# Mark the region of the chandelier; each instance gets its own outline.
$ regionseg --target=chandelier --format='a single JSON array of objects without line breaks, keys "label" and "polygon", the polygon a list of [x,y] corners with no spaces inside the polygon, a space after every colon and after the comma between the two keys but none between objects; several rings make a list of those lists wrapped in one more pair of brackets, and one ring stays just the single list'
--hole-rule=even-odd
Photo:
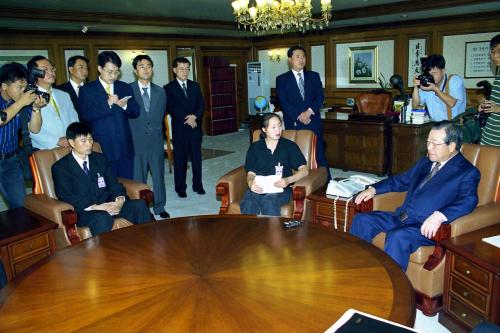
[{"label": "chandelier", "polygon": [[248,8],[249,0],[234,0],[232,4],[236,21],[239,27],[253,31],[259,36],[268,30],[279,30],[282,32],[292,29],[297,29],[302,32],[311,29],[322,29],[327,26],[332,16],[332,0],[321,0],[321,6],[322,18],[313,18],[311,11],[312,9],[311,0],[256,0],[256,5]]}]

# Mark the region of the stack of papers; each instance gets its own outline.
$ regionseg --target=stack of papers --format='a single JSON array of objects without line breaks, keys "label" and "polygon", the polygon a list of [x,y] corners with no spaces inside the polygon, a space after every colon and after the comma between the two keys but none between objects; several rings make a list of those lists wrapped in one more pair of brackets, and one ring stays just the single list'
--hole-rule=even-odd
[{"label": "stack of papers", "polygon": [[274,183],[280,179],[281,179],[281,176],[276,175],[264,176],[259,176],[259,175],[255,177],[255,181],[257,185],[261,186],[263,189],[263,193],[280,193],[284,191],[284,190],[285,189],[274,186]]},{"label": "stack of papers", "polygon": [[348,309],[344,314],[337,322],[324,332],[327,333],[371,333],[375,332],[392,333],[419,333],[419,331],[413,329],[391,321],[372,315],[352,309]]},{"label": "stack of papers", "polygon": [[410,112],[406,112],[406,122],[409,123],[418,124],[423,124],[423,123],[431,121],[425,109],[414,109]]},{"label": "stack of papers", "polygon": [[496,235],[498,236],[495,236],[484,238],[481,240],[487,243],[497,247],[500,248],[500,235]]}]

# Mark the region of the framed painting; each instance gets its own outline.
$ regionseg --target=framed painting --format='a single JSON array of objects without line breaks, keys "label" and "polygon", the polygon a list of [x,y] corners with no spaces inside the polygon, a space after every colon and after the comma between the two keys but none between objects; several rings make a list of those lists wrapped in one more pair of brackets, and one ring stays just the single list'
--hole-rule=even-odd
[{"label": "framed painting", "polygon": [[490,50],[489,41],[480,41],[476,42],[465,42],[465,73],[464,78],[487,78],[494,77],[494,70],[492,69],[492,65],[490,55]]},{"label": "framed painting", "polygon": [[409,39],[408,70],[408,87],[413,87],[413,79],[416,74],[421,74],[421,61],[420,59],[426,55],[426,45],[427,41],[426,38],[420,38],[416,39]]},{"label": "framed painting", "polygon": [[378,75],[378,46],[365,46],[363,47],[349,47],[349,63],[350,83],[377,83]]}]

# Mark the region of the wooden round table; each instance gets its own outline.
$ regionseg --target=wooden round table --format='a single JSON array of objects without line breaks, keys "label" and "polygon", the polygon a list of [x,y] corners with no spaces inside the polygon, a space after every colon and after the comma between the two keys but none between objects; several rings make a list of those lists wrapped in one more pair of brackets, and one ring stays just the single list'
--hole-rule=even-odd
[{"label": "wooden round table", "polygon": [[405,275],[395,263],[380,250],[347,234],[327,230],[315,224],[285,231],[281,224],[288,219],[233,215],[219,216],[215,215],[179,218],[121,229],[88,240],[57,253],[31,273],[15,280],[0,292],[0,332],[36,331],[57,332],[77,331],[82,332],[322,332],[334,323],[347,309],[352,308],[407,325],[412,326],[415,318],[415,304],[413,290]]}]

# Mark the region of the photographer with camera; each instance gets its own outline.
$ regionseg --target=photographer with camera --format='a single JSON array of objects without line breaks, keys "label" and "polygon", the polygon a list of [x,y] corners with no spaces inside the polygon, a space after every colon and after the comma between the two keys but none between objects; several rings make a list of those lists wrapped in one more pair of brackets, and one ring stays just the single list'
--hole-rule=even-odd
[{"label": "photographer with camera", "polygon": [[25,187],[22,169],[18,156],[18,150],[19,140],[18,133],[24,123],[26,123],[29,130],[35,133],[39,132],[42,124],[41,112],[41,108],[46,105],[46,101],[32,90],[26,90],[27,84],[27,73],[25,67],[20,64],[12,62],[4,65],[0,68],[0,82],[1,86],[0,99],[0,193],[6,202],[9,209],[22,207],[25,195]]},{"label": "photographer with camera", "polygon": [[430,116],[433,121],[450,120],[459,114],[464,113],[466,106],[466,92],[463,80],[460,76],[446,74],[444,57],[440,55],[432,55],[421,59],[422,67],[422,74],[414,78],[413,82],[414,86],[412,94],[412,102],[414,109],[424,104],[426,105]]},{"label": "photographer with camera", "polygon": [[32,58],[27,64],[28,70],[30,77],[30,84],[34,84],[36,89],[47,101],[47,105],[41,109],[42,117],[45,120],[38,134],[31,131],[30,135],[33,147],[37,149],[50,149],[58,147],[68,147],[68,142],[65,135],[66,129],[71,123],[79,121],[78,115],[75,109],[68,93],[52,87],[56,79],[56,69],[50,61],[51,60],[39,55]]}]

